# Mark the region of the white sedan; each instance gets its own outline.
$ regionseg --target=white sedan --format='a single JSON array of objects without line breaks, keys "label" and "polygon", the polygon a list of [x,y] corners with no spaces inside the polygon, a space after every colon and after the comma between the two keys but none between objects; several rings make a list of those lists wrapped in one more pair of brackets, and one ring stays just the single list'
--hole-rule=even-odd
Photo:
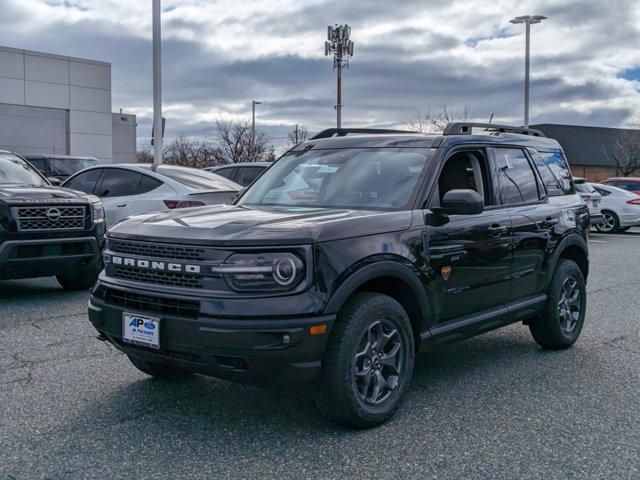
[{"label": "white sedan", "polygon": [[179,208],[216,204],[232,203],[242,187],[234,182],[212,173],[197,169],[170,165],[132,164],[118,164],[116,165],[102,165],[86,169],[74,175],[62,184],[63,187],[80,191],[100,197],[104,206],[107,228],[132,215]]},{"label": "white sedan", "polygon": [[613,233],[617,231],[625,231],[634,226],[640,226],[640,196],[634,193],[612,186],[595,183],[590,184],[602,196],[601,205],[601,210],[603,218],[602,222],[595,225],[598,231],[604,233]]}]

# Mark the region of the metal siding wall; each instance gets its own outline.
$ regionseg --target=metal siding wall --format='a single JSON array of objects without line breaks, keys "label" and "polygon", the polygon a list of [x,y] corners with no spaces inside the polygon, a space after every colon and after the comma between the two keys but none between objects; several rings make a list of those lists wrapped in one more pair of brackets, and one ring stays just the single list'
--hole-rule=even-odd
[{"label": "metal siding wall", "polygon": [[[105,163],[113,162],[113,150],[111,108],[111,67],[108,63],[4,47],[0,47],[0,105],[0,121],[0,148],[8,148],[24,153],[62,153],[94,156]],[[58,113],[54,120],[39,107]],[[9,107],[21,107],[12,114],[6,112]]]}]

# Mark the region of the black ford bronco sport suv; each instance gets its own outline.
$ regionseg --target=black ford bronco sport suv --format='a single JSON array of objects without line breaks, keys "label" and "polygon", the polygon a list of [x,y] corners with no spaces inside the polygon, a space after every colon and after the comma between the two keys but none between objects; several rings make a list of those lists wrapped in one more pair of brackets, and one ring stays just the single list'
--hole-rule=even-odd
[{"label": "black ford bronco sport suv", "polygon": [[0,280],[55,276],[64,289],[79,290],[91,288],[95,283],[102,266],[101,249],[104,243],[104,211],[99,198],[71,190],[52,186],[48,180],[26,160],[10,152],[0,151]]},{"label": "black ford bronco sport suv", "polygon": [[318,407],[336,421],[363,429],[387,420],[399,406],[411,380],[415,353],[520,321],[529,327],[535,341],[547,349],[569,348],[578,338],[585,318],[586,298],[585,285],[589,265],[586,234],[589,224],[588,209],[575,191],[561,145],[535,130],[485,124],[450,124],[441,135],[365,129],[330,129],[288,151],[231,206],[204,207],[132,217],[109,230],[104,258],[105,268],[90,298],[89,317],[101,337],[126,354],[137,369],[156,377],[176,379],[197,373],[254,385],[298,385],[303,382],[316,382]]}]

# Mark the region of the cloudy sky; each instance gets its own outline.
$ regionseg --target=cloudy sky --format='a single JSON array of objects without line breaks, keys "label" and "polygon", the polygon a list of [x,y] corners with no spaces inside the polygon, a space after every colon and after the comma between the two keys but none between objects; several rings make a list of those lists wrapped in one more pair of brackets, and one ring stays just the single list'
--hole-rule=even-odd
[{"label": "cloudy sky", "polygon": [[[507,22],[515,15],[542,14],[550,19],[532,27],[532,70],[531,123],[565,123],[620,127],[640,121],[640,2],[633,0],[461,0],[163,0],[163,83],[167,136],[198,136],[209,130],[216,118],[249,119],[251,98],[264,102],[258,108],[258,124],[271,134],[279,148],[295,122],[309,127],[312,132],[335,124],[335,75],[323,49],[327,24],[350,23],[356,49],[350,68],[344,74],[343,126],[399,126],[415,117],[417,111],[436,107],[443,102],[457,110],[469,106],[475,119],[485,121],[494,112],[494,122],[522,124],[524,27]],[[139,140],[149,137],[152,111],[151,62],[151,0],[0,0],[0,45],[110,61],[112,65],[113,109],[138,114]]]}]

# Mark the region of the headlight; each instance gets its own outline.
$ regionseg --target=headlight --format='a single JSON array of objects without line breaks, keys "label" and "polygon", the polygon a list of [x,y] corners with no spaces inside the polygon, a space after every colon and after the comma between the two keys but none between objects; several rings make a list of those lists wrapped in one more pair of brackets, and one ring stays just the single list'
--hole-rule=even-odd
[{"label": "headlight", "polygon": [[304,263],[298,256],[292,253],[285,252],[275,253],[245,254],[233,254],[222,264],[210,267],[210,272],[219,275],[224,279],[231,289],[242,292],[279,291],[288,291],[298,286],[304,277]]},{"label": "headlight", "polygon": [[92,216],[94,224],[96,224],[104,222],[105,218],[104,208],[102,203],[99,201],[96,203],[92,203]]}]

